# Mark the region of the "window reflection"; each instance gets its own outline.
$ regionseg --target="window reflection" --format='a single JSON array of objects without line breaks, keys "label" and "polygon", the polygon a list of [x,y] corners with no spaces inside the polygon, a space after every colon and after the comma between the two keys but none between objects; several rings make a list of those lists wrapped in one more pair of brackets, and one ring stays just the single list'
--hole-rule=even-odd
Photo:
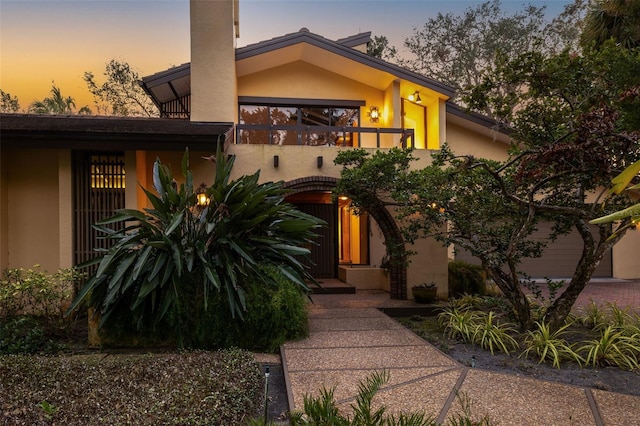
[{"label": "window reflection", "polygon": [[358,127],[360,110],[357,106],[352,108],[323,106],[319,107],[302,106],[239,105],[239,124],[243,126],[239,131],[239,143],[250,144],[298,145],[327,146],[337,145],[344,146],[354,146],[354,134],[341,129],[333,129],[329,127]]}]

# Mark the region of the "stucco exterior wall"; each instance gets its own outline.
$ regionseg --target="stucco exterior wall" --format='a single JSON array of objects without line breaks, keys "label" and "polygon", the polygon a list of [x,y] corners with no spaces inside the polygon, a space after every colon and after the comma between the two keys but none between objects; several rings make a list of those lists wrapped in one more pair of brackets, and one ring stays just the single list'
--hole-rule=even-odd
[{"label": "stucco exterior wall", "polygon": [[7,242],[9,249],[6,266],[11,268],[22,267],[31,267],[35,264],[40,264],[44,270],[55,271],[60,267],[60,247],[59,184],[58,155],[57,151],[35,150],[9,151],[2,154],[7,159],[3,166],[3,173],[6,180]]},{"label": "stucco exterior wall", "polygon": [[191,0],[190,5],[191,43],[191,121],[230,122],[235,122],[237,115],[237,108],[235,54],[236,20],[234,4],[234,0],[220,0],[216,1],[202,0]]},{"label": "stucco exterior wall", "polygon": [[502,161],[508,158],[507,150],[509,146],[504,142],[493,138],[493,137],[480,134],[449,121],[446,128],[446,141],[455,154],[469,154],[479,158],[487,158]]},{"label": "stucco exterior wall", "polygon": [[635,228],[629,231],[625,235],[612,249],[613,273],[614,277],[622,279],[636,279],[640,278],[640,262],[638,262],[638,253],[640,253],[640,229]]}]

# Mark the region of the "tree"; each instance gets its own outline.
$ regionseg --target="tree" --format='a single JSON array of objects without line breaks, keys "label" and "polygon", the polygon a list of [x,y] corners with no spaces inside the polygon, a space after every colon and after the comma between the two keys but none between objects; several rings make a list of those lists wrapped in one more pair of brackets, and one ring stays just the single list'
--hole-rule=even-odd
[{"label": "tree", "polygon": [[[35,101],[29,106],[29,111],[36,114],[75,114],[75,100],[71,97],[64,97],[61,93],[61,89],[54,84],[56,83],[52,81],[51,97],[47,97],[40,101]],[[91,114],[91,110],[87,106],[83,106],[78,112],[78,114]]]},{"label": "tree", "polygon": [[[510,59],[535,47],[548,54],[559,52],[568,47],[575,48],[577,44],[584,0],[577,0],[565,8],[564,12],[549,22],[544,19],[545,7],[528,6],[522,11],[508,15],[503,11],[499,0],[492,0],[479,5],[475,9],[469,8],[461,15],[439,13],[436,17],[429,19],[421,29],[414,29],[414,34],[405,40],[404,46],[413,54],[413,59],[400,61],[402,65],[416,72],[449,85],[456,90],[455,102],[461,102],[468,90],[481,82],[484,70],[493,68],[498,54]],[[493,117],[493,112],[485,108],[480,112]],[[514,89],[509,85],[500,89],[505,93]]]},{"label": "tree", "polygon": [[[359,209],[367,209],[378,200],[395,207],[407,241],[430,235],[446,244],[466,249],[481,260],[483,266],[508,299],[522,328],[527,330],[532,324],[530,305],[521,284],[522,275],[517,267],[523,258],[540,256],[546,245],[530,238],[539,223],[546,220],[554,225],[549,240],[576,230],[584,243],[582,253],[573,275],[562,293],[550,301],[545,318],[553,330],[559,328],[605,253],[623,236],[624,231],[612,236],[612,229],[604,224],[591,229],[589,221],[601,215],[630,206],[632,202],[626,193],[611,197],[606,204],[600,203],[611,179],[640,157],[640,55],[638,50],[630,51],[608,42],[598,51],[589,51],[581,56],[567,52],[547,58],[541,53],[525,53],[513,60],[505,60],[473,91],[472,106],[483,108],[487,102],[500,115],[500,121],[509,124],[513,141],[510,158],[503,163],[453,153],[446,146],[435,156],[433,165],[420,170],[410,169],[411,152],[393,151],[370,156],[363,152],[340,153],[335,162],[343,165],[342,179],[336,190],[350,197]],[[492,88],[503,83],[517,84],[520,91],[501,97]],[[534,282],[527,282],[534,291],[538,290]],[[551,296],[559,287],[553,283]]]},{"label": "tree", "polygon": [[367,46],[367,54],[374,57],[382,59],[388,61],[393,61],[397,60],[398,56],[397,50],[394,46],[390,46],[388,40],[385,36],[374,36]]},{"label": "tree", "polygon": [[[144,190],[154,208],[143,211],[128,209],[120,210],[113,216],[97,223],[96,228],[114,242],[113,247],[83,267],[98,264],[96,272],[89,279],[72,304],[70,312],[86,301],[101,317],[101,327],[124,310],[127,320],[133,322],[139,330],[148,325],[155,326],[166,320],[178,339],[190,330],[181,329],[193,317],[200,321],[214,300],[222,300],[231,317],[242,317],[246,306],[245,299],[249,283],[262,283],[266,286],[278,286],[277,276],[282,276],[306,290],[306,281],[314,281],[297,256],[309,255],[308,246],[316,236],[314,229],[323,223],[319,219],[301,212],[284,202],[285,192],[279,183],[258,183],[259,173],[230,180],[234,157],[229,158],[218,148],[214,183],[206,189],[207,203],[198,205],[191,172],[188,168],[188,151],[184,156],[182,166],[185,182],[178,187],[168,167],[156,160],[153,167],[153,184],[157,194]],[[121,222],[126,225],[116,232],[107,225]],[[271,265],[275,273],[265,273],[264,265]]]},{"label": "tree", "polygon": [[10,96],[12,95],[0,89],[0,112],[5,113],[15,113],[19,111],[20,107],[18,99],[16,96]]},{"label": "tree", "polygon": [[632,48],[640,46],[640,2],[633,0],[593,0],[590,4],[586,15],[584,21],[583,31],[581,37],[581,43],[586,47],[592,46],[598,48],[607,40],[612,39],[626,48]]},{"label": "tree", "polygon": [[159,116],[159,112],[156,106],[142,88],[139,83],[140,79],[139,74],[126,62],[113,59],[105,65],[104,75],[106,79],[102,84],[98,83],[93,73],[89,71],[84,73],[84,80],[87,84],[89,91],[93,94],[96,104],[99,104],[98,109],[110,115],[123,116],[138,116],[155,117]]}]

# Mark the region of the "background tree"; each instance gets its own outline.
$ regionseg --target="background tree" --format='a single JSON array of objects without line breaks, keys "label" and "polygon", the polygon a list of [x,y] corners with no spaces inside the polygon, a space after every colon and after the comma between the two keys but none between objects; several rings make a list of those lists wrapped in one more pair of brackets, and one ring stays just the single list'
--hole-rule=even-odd
[{"label": "background tree", "polygon": [[98,106],[98,110],[106,114],[118,116],[138,116],[155,117],[159,116],[159,111],[155,105],[139,84],[140,78],[138,73],[126,62],[113,59],[106,64],[104,73],[105,81],[101,84],[97,82],[93,73],[89,71],[85,72],[83,77]]},{"label": "background tree", "polygon": [[398,54],[397,50],[394,46],[390,46],[388,39],[384,36],[374,36],[367,46],[367,54],[371,56],[392,62],[398,60]]},{"label": "background tree", "polygon": [[[40,101],[34,101],[29,108],[29,112],[37,114],[75,114],[75,100],[71,97],[64,97],[61,92],[60,88],[55,85],[55,82],[52,82],[51,96],[45,98]],[[84,106],[76,113],[81,114],[91,114],[91,111],[88,106]]]},{"label": "background tree", "polygon": [[[549,22],[545,18],[545,7],[527,6],[522,10],[509,15],[502,8],[499,0],[492,0],[473,8],[469,8],[461,15],[439,13],[436,17],[428,19],[421,29],[414,29],[414,34],[405,40],[404,44],[413,58],[400,61],[402,65],[416,72],[449,85],[456,90],[455,102],[461,102],[469,89],[482,81],[483,72],[494,67],[499,54],[509,59],[534,48],[547,54],[559,52],[566,48],[576,48],[579,36],[579,27],[584,9],[584,0],[577,0],[565,8],[564,12]],[[481,112],[489,116],[495,115],[490,109],[484,108]],[[502,92],[506,93],[514,89],[509,86],[501,87]]]},{"label": "background tree", "polygon": [[633,0],[592,0],[589,5],[587,13],[585,17],[583,31],[581,37],[581,43],[586,47],[592,46],[599,47],[608,40],[612,38],[616,42],[627,48],[632,48],[640,46],[640,2]]},{"label": "background tree", "polygon": [[[510,159],[504,162],[496,162],[465,155],[457,156],[445,147],[435,158],[434,165],[421,170],[410,170],[411,153],[397,150],[370,156],[363,151],[340,153],[336,161],[344,167],[337,191],[348,195],[359,208],[366,209],[379,199],[397,209],[404,234],[408,242],[420,237],[432,236],[447,244],[465,248],[477,257],[512,305],[522,329],[532,325],[529,303],[521,284],[522,274],[517,267],[523,258],[539,256],[545,246],[530,238],[538,223],[545,221],[553,223],[550,240],[574,230],[580,235],[583,244],[581,256],[574,273],[561,294],[549,304],[545,319],[553,330],[559,328],[604,255],[625,233],[621,232],[613,236],[610,226],[590,227],[588,222],[604,213],[616,211],[633,203],[625,193],[609,198],[606,204],[600,203],[612,178],[640,157],[640,56],[638,50],[628,50],[608,42],[599,51],[587,51],[581,57],[567,52],[547,58],[543,53],[525,53],[512,60],[505,60],[473,91],[472,106],[483,108],[487,102],[510,127],[513,144]],[[494,85],[518,85],[519,91],[502,97],[491,91]],[[529,282],[531,289],[537,291],[535,283]]]},{"label": "background tree", "polygon": [[5,113],[17,113],[20,109],[19,101],[17,97],[10,94],[0,89],[0,112]]}]

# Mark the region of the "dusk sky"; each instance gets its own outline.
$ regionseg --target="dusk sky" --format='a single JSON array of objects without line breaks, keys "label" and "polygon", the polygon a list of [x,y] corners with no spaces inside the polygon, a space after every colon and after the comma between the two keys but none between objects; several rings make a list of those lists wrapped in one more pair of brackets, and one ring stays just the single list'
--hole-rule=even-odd
[{"label": "dusk sky", "polygon": [[[92,71],[100,82],[105,64],[114,58],[128,62],[142,77],[190,61],[189,42],[189,0],[38,0],[0,0],[0,89],[19,98],[21,108],[26,110],[33,101],[49,96],[52,80],[60,88],[63,95],[75,97],[77,108],[87,105],[93,109],[93,100],[82,78],[84,71]],[[368,0],[240,0],[240,38],[237,43],[238,47],[297,31],[302,27],[330,39],[336,39],[367,31],[387,37],[391,44],[401,49],[404,40],[431,17],[440,12],[460,13],[483,2],[476,0]],[[521,10],[525,4],[546,5],[548,16],[556,16],[570,0],[527,1],[523,0],[502,0],[503,6],[510,11]]]}]

